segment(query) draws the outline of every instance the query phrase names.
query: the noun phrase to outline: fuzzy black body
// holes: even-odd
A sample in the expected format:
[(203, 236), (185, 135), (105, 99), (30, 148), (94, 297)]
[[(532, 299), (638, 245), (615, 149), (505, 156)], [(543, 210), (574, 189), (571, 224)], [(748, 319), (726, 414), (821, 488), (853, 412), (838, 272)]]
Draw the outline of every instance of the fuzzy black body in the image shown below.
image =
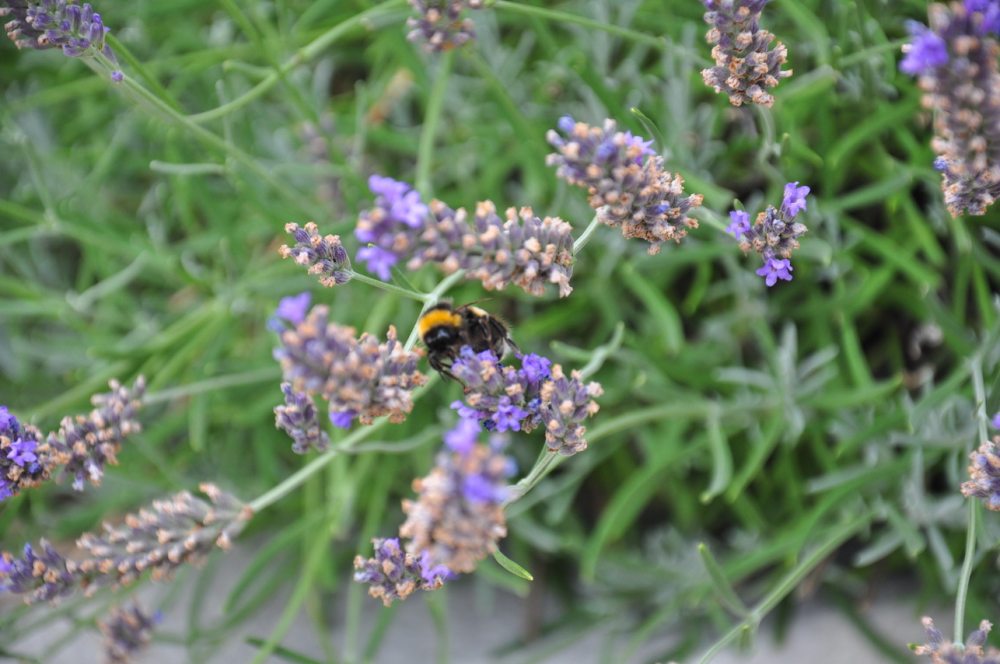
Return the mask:
[(437, 304), (422, 315), (418, 324), (418, 329), (421, 339), (428, 349), (428, 360), (431, 367), (446, 377), (458, 380), (449, 369), (463, 346), (468, 346), (475, 352), (491, 351), (501, 359), (509, 348), (517, 350), (517, 346), (510, 337), (507, 326), (500, 320), (479, 307), (465, 305), (455, 308), (450, 303), (442, 302)]

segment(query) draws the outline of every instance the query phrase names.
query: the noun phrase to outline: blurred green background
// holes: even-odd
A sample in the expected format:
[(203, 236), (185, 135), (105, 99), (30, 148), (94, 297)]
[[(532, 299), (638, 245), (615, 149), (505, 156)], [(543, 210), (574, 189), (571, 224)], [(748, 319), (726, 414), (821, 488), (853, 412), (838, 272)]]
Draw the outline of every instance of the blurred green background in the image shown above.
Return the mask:
[[(794, 76), (778, 86), (774, 109), (736, 108), (704, 86), (699, 71), (710, 63), (699, 1), (619, 0), (508, 3), (474, 12), (477, 41), (455, 53), (451, 74), (442, 83), (440, 61), (404, 39), (407, 6), (356, 1), (140, 2), (98, 6), (113, 34), (137, 60), (122, 67), (177, 111), (173, 116), (150, 110), (99, 74), (57, 52), (19, 52), (5, 39), (0, 49), (0, 402), (46, 431), (62, 416), (88, 410), (87, 399), (113, 378), (146, 374), (154, 398), (143, 414), (145, 431), (126, 446), (101, 487), (76, 496), (67, 486), (44, 486), (4, 505), (0, 517), (4, 549), (44, 536), (62, 542), (159, 496), (211, 480), (249, 501), (303, 466), (273, 422), (272, 407), (282, 401), (268, 320), (279, 298), (307, 289), (341, 321), (382, 336), (390, 323), (408, 334), (419, 305), (355, 282), (329, 291), (277, 254), (285, 222), (315, 220), (325, 233), (340, 233), (353, 256), (353, 221), (371, 202), (365, 179), (374, 172), (413, 182), (421, 133), (435, 81), (446, 86), (429, 169), (433, 194), (457, 208), (486, 199), (565, 218), (581, 231), (592, 217), (583, 191), (565, 186), (545, 164), (545, 133), (564, 113), (595, 125), (607, 117), (649, 139), (713, 211), (724, 216), (736, 198), (752, 213), (778, 202), (788, 180), (813, 187), (794, 281), (767, 290), (733, 240), (707, 224), (656, 257), (604, 227), (578, 258), (569, 299), (532, 298), (515, 289), (486, 295), (477, 283), (464, 283), (448, 294), (458, 303), (477, 300), (509, 321), (520, 348), (578, 367), (625, 322), (623, 344), (595, 377), (607, 390), (590, 428), (591, 445), (512, 508), (504, 552), (536, 574), (531, 585), (485, 561), (471, 583), (495, 585), (565, 607), (559, 619), (510, 636), (511, 643), (610, 626), (618, 635), (607, 651), (623, 657), (657, 634), (682, 625), (687, 640), (662, 658), (688, 658), (735, 624), (697, 550), (702, 541), (712, 550), (723, 575), (749, 605), (805, 580), (855, 615), (875, 579), (898, 575), (913, 590), (914, 612), (931, 601), (950, 603), (961, 562), (966, 510), (957, 489), (978, 433), (970, 359), (984, 377), (988, 413), (1000, 411), (1000, 223), (996, 209), (984, 217), (951, 219), (944, 209), (916, 83), (896, 71), (907, 17), (926, 20), (926, 4), (913, 1), (775, 0), (765, 10), (763, 24), (787, 45)], [(412, 479), (429, 469), (460, 387), (439, 382), (421, 399), (407, 423), (380, 429), (391, 451), (340, 457), (302, 488), (257, 516), (244, 538), (261, 545), (226, 619), (176, 636), (194, 652), (226, 634), (280, 586), (305, 587), (290, 612), (309, 607), (321, 631), (336, 619), (356, 632), (365, 590), (350, 581), (352, 556), (369, 551), (370, 537), (395, 534)], [(987, 513), (968, 616), (1000, 619), (1000, 579), (992, 572), (1000, 518)], [(278, 68), (282, 73), (266, 93), (207, 118), (196, 115), (239, 99)], [(543, 441), (540, 432), (513, 440), (521, 469), (529, 469)], [(867, 632), (892, 658), (908, 662), (904, 637)], [(8, 634), (19, 634), (31, 615), (15, 611), (0, 620)], [(768, 608), (789, 619), (795, 602), (785, 591)], [(428, 268), (410, 278), (426, 291), (440, 276)], [(615, 34), (570, 20), (561, 13), (620, 28)]]

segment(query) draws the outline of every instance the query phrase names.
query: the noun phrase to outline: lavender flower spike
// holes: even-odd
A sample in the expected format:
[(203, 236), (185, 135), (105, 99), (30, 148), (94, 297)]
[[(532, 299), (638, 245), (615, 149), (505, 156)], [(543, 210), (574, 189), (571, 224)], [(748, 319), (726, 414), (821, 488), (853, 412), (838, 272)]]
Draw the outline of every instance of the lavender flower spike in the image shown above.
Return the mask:
[(970, 480), (961, 485), (961, 493), (967, 497), (975, 497), (981, 499), (987, 508), (994, 511), (1000, 511), (1000, 436), (995, 436), (992, 441), (986, 441), (976, 450), (971, 453), (969, 469)]
[(600, 406), (592, 399), (603, 395), (603, 389), (598, 382), (583, 383), (580, 373), (575, 371), (567, 378), (560, 365), (553, 365), (551, 379), (545, 382), (540, 391), (541, 401), (539, 409), (540, 418), (546, 429), (546, 444), (550, 450), (568, 456), (584, 451), (588, 447), (584, 436), (586, 429), (582, 423), (598, 411)]
[(745, 254), (752, 250), (761, 256), (763, 263), (762, 267), (757, 270), (756, 274), (764, 278), (768, 287), (775, 285), (778, 280), (791, 281), (793, 269), (790, 259), (794, 250), (799, 249), (799, 239), (808, 229), (802, 222), (795, 221), (795, 217), (807, 207), (807, 197), (810, 191), (809, 186), (801, 186), (796, 182), (786, 183), (782, 205), (780, 209), (770, 206), (758, 215), (752, 227), (745, 224), (749, 216), (736, 210), (730, 213), (733, 222), (727, 230), (733, 233), (740, 242), (740, 248)]
[[(281, 333), (281, 346), (274, 351), (275, 358), (281, 363), (285, 380), (293, 392), (322, 396), (328, 403), (330, 413), (340, 418), (349, 411), (351, 419), (356, 415), (363, 424), (369, 424), (377, 417), (385, 415), (393, 422), (402, 422), (413, 407), (412, 390), (426, 382), (426, 376), (415, 369), (419, 353), (404, 350), (397, 339), (395, 328), (390, 326), (385, 343), (366, 333), (356, 340), (354, 329), (331, 323), (329, 307), (316, 305), (299, 325)], [(343, 419), (338, 419), (339, 425), (344, 425)]]
[(285, 404), (274, 407), (276, 427), (285, 431), (293, 440), (292, 450), (297, 454), (306, 454), (311, 448), (321, 452), (328, 449), (330, 441), (326, 432), (321, 428), (315, 405), (312, 398), (308, 394), (294, 391), (289, 383), (281, 383), (281, 389), (285, 396)]
[(418, 12), (419, 16), (408, 18), (407, 25), (411, 30), (407, 38), (414, 42), (423, 41), (426, 51), (445, 51), (453, 49), (473, 39), (475, 34), (471, 20), (463, 17), (463, 10), (468, 9), (479, 9), (484, 5), (483, 0), (409, 0), (409, 4)]
[(22, 558), (17, 558), (7, 552), (0, 553), (0, 591), (23, 595), (25, 603), (30, 604), (54, 600), (71, 594), (78, 586), (82, 577), (75, 563), (59, 554), (44, 538), (39, 544), (40, 554), (29, 543), (24, 546)]
[(39, 485), (49, 478), (54, 465), (51, 446), (43, 440), (41, 432), (34, 426), (20, 423), (4, 406), (0, 406), (0, 502), (19, 494), (23, 489)]
[(354, 579), (359, 582), (369, 584), (369, 595), (382, 601), (387, 608), (393, 601), (405, 599), (416, 590), (434, 590), (442, 586), (452, 574), (445, 566), (430, 564), (427, 551), (420, 555), (404, 552), (397, 537), (387, 539), (372, 539), (376, 557), (367, 559), (357, 555), (354, 561), (355, 572)]
[(133, 602), (126, 606), (115, 607), (106, 618), (98, 623), (104, 636), (104, 645), (106, 660), (110, 664), (129, 664), (135, 656), (148, 646), (152, 637), (152, 631), (157, 621), (157, 616), (147, 614), (138, 603)]
[(197, 562), (215, 548), (228, 549), (232, 540), (243, 528), (252, 515), (251, 509), (233, 496), (210, 484), (201, 484), (200, 489), (209, 498), (208, 502), (185, 491), (164, 500), (154, 501), (151, 507), (142, 509), (136, 514), (127, 515), (122, 526), (105, 525), (102, 534), (84, 534), (77, 542), (78, 547), (89, 555), (77, 564), (79, 571), (86, 577), (85, 586), (126, 585), (137, 580), (146, 570), (151, 570), (153, 579), (166, 579), (182, 564)]
[(928, 643), (914, 647), (914, 654), (922, 656), (930, 656), (932, 664), (1000, 664), (1000, 652), (992, 647), (984, 649), (988, 634), (992, 628), (992, 624), (985, 620), (981, 621), (978, 629), (970, 633), (966, 639), (963, 647), (945, 639), (942, 633), (936, 628), (932, 619), (928, 617), (923, 617), (922, 622), (927, 635)]
[(457, 573), (473, 572), (478, 562), (496, 550), (496, 543), (506, 535), (506, 524), (502, 505), (506, 495), (507, 480), (514, 471), (514, 466), (503, 452), (507, 440), (496, 435), (488, 445), (477, 444), (454, 451), (444, 450), (438, 455), (435, 467), (428, 476), (415, 480), (412, 487), (418, 494), (418, 500), (405, 500), (402, 507), (408, 518), (400, 528), (400, 536), (411, 540), (406, 549), (415, 555), (429, 554), (429, 560)]
[(531, 295), (542, 296), (548, 284), (555, 284), (560, 297), (566, 297), (573, 291), (570, 282), (574, 265), (572, 227), (563, 220), (553, 217), (538, 218), (529, 207), (506, 209), (504, 220), (498, 215), (494, 203), (486, 201), (477, 204), (474, 218), (470, 219), (464, 209), (453, 210), (442, 202), (435, 200), (430, 203), (431, 216), (418, 239), (414, 254), (406, 267), (414, 270), (427, 263), (436, 264), (448, 273), (464, 268), (468, 279), (479, 280), (487, 290), (500, 290), (512, 283)]
[(779, 41), (771, 48), (774, 35), (759, 26), (760, 13), (769, 0), (703, 0), (707, 10), (703, 18), (711, 27), (706, 35), (707, 43), (713, 44), (712, 55), (715, 60), (715, 66), (702, 71), (703, 81), (718, 93), (726, 92), (732, 105), (739, 106), (748, 102), (770, 107), (775, 100), (768, 90), (777, 86), (780, 80), (792, 75), (792, 71), (781, 68), (787, 59), (787, 48)]
[(680, 242), (690, 229), (698, 226), (697, 220), (687, 216), (690, 209), (702, 205), (702, 195), (684, 195), (682, 178), (664, 170), (662, 157), (653, 153), (648, 142), (627, 132), (618, 132), (614, 120), (605, 120), (603, 127), (594, 127), (565, 116), (558, 121), (557, 129), (547, 132), (547, 141), (558, 151), (547, 156), (547, 164), (556, 167), (557, 176), (574, 185), (586, 188), (589, 194), (589, 203), (602, 223), (621, 228), (625, 238), (639, 238), (650, 242), (649, 254), (657, 254), (663, 241)]
[(50, 433), (47, 442), (52, 451), (53, 463), (63, 466), (63, 474), (73, 476), (73, 487), (78, 491), (83, 491), (85, 480), (96, 486), (101, 483), (105, 464), (116, 465), (118, 453), (124, 440), (129, 436), (142, 430), (136, 415), (142, 404), (142, 399), (145, 389), (145, 379), (140, 375), (130, 389), (113, 380), (109, 383), (112, 392), (93, 396), (91, 401), (95, 408), (86, 416), (66, 417), (61, 421), (58, 433)]
[(351, 279), (351, 264), (347, 253), (337, 235), (320, 236), (316, 223), (308, 222), (303, 226), (293, 223), (286, 224), (285, 231), (293, 236), (295, 242), (294, 246), (282, 245), (279, 249), (279, 254), (284, 258), (292, 258), (297, 264), (308, 267), (308, 274), (319, 275), (319, 282), (326, 287), (331, 287), (345, 283)]
[[(117, 64), (117, 60), (105, 38), (110, 29), (105, 27), (101, 17), (89, 3), (77, 4), (76, 0), (0, 0), (0, 17), (11, 17), (4, 27), (8, 36), (18, 48), (44, 49), (60, 48), (66, 56), (76, 57), (100, 53), (113, 63)], [(112, 73), (112, 79), (117, 83), (123, 79), (123, 73), (117, 70)]]
[(930, 28), (914, 23), (909, 26), (913, 40), (904, 47), (905, 56), (899, 67), (905, 72), (919, 77), (919, 84), (924, 93), (922, 104), (933, 111), (935, 135), (931, 145), (937, 155), (934, 167), (941, 172), (945, 204), (953, 217), (963, 214), (982, 215), (1000, 194), (1000, 68), (997, 61), (1000, 50), (996, 35), (1000, 25), (1000, 8), (997, 3), (967, 0), (963, 3), (933, 4), (929, 8)]

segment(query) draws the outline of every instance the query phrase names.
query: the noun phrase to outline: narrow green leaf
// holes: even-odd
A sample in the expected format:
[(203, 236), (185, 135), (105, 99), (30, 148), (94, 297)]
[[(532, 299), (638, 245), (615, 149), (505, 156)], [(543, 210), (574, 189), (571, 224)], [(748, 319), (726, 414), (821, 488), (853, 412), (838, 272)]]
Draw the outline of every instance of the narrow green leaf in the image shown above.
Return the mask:
[(498, 549), (493, 554), (493, 558), (500, 566), (513, 575), (527, 581), (534, 581), (533, 575), (520, 565), (509, 558)]

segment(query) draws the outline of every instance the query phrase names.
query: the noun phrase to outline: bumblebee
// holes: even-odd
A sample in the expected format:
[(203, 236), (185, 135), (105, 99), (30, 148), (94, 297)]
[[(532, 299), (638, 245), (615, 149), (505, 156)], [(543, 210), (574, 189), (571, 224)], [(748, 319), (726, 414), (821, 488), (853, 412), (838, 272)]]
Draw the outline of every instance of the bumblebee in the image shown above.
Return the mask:
[(443, 376), (461, 382), (449, 369), (463, 346), (469, 346), (474, 352), (491, 351), (501, 359), (508, 349), (519, 350), (511, 338), (507, 327), (500, 319), (473, 305), (454, 307), (449, 302), (439, 302), (425, 312), (418, 321), (418, 334), (428, 350), (428, 364)]

